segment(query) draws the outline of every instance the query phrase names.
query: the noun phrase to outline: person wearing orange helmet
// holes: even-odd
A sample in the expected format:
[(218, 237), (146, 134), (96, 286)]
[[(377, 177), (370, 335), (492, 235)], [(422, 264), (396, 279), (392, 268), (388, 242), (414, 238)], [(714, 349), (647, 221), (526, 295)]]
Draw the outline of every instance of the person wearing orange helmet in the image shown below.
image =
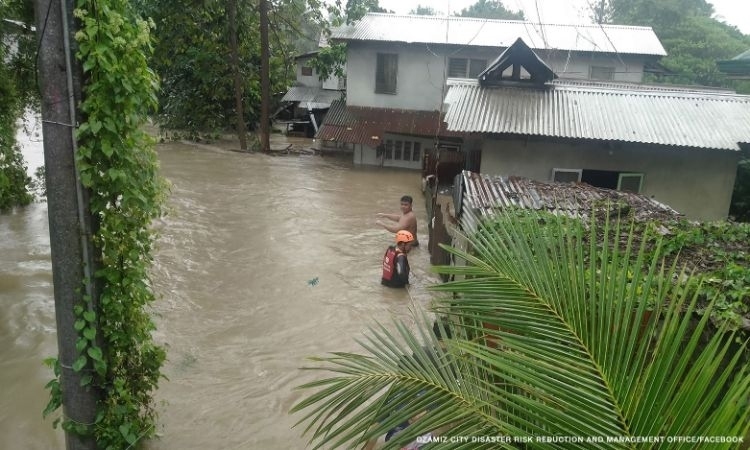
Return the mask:
[(399, 288), (405, 287), (409, 282), (409, 276), (410, 270), (407, 255), (414, 241), (414, 237), (412, 233), (406, 230), (399, 230), (396, 234), (396, 245), (389, 246), (384, 255), (383, 260), (383, 268), (381, 282), (384, 286)]

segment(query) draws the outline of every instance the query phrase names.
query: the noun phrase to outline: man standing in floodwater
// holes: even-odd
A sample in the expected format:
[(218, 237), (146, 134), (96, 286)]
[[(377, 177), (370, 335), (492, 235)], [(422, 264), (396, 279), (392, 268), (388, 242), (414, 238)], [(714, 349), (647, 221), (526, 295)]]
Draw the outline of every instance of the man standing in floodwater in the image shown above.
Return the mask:
[(419, 242), (417, 238), (417, 220), (412, 208), (413, 200), (411, 196), (405, 195), (401, 197), (400, 204), (401, 214), (378, 213), (377, 216), (386, 218), (397, 223), (393, 224), (389, 224), (379, 220), (376, 223), (392, 233), (396, 233), (400, 230), (407, 230), (413, 235), (414, 239), (412, 246), (415, 247), (419, 245)]

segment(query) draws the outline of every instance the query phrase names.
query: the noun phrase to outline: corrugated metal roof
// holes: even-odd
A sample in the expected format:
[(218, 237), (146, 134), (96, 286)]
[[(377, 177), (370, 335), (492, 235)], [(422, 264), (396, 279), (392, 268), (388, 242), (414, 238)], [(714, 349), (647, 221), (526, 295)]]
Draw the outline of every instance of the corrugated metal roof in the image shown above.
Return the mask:
[(682, 215), (670, 207), (643, 195), (595, 187), (582, 183), (546, 183), (520, 177), (493, 176), (465, 171), (460, 174), (464, 190), (461, 202), (464, 225), (472, 228), (476, 226), (475, 221), (492, 215), (499, 209), (511, 207), (550, 212), (554, 214), (580, 218), (587, 218), (596, 207), (609, 202), (616, 211), (631, 213), (636, 220), (675, 219)]
[(380, 41), (414, 43), (443, 44), (491, 47), (508, 47), (520, 37), (533, 49), (638, 54), (663, 56), (667, 53), (651, 27), (609, 25), (543, 24), (521, 21), (495, 20), (449, 16), (402, 15), (369, 13), (359, 21), (333, 29), (330, 40)]
[(439, 111), (425, 111), (349, 106), (342, 101), (334, 101), (331, 106), (320, 129), (316, 135), (316, 139), (363, 144), (373, 146), (379, 145), (382, 141), (384, 133), (389, 133), (422, 136), (432, 136), (455, 137), (463, 134), (446, 131), (445, 122), (439, 119), (440, 115)]
[(292, 86), (282, 98), (281, 101), (296, 102), (300, 102), (300, 107), (307, 107), (313, 109), (324, 109), (329, 108), (332, 102), (338, 100), (342, 97), (342, 91), (323, 89), (319, 87), (297, 86)]
[(531, 135), (568, 138), (603, 140), (731, 150), (739, 150), (739, 143), (750, 143), (750, 96), (704, 91), (694, 91), (677, 88), (656, 90), (642, 89), (635, 85), (625, 88), (603, 87), (595, 83), (590, 84), (557, 82), (548, 84), (541, 88), (511, 86), (501, 87), (482, 87), (475, 81), (448, 80), (449, 89), (444, 103), (449, 104), (445, 118), (449, 130), (458, 132)]

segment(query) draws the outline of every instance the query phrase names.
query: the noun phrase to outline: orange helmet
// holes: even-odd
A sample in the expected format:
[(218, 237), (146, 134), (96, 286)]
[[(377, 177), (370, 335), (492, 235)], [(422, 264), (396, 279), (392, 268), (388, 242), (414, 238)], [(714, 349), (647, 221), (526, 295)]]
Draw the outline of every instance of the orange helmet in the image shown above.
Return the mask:
[(401, 230), (396, 233), (396, 243), (407, 243), (412, 242), (414, 241), (414, 237), (412, 233), (406, 230)]

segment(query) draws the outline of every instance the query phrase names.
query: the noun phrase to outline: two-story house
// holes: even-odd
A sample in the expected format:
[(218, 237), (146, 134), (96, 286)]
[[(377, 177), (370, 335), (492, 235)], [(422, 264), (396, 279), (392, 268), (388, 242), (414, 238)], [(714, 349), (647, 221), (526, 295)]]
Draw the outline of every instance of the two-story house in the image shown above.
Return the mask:
[(317, 136), (317, 145), (323, 147), (345, 141), (353, 150), (355, 163), (421, 169), (425, 150), (441, 146), (452, 149), (461, 148), (457, 133), (447, 133), (441, 120), (448, 78), (475, 78), (500, 54), (520, 37), (539, 53), (559, 76), (564, 78), (638, 82), (642, 80), (644, 72), (666, 52), (651, 28), (604, 25), (565, 25), (455, 17), (417, 16), (369, 13), (359, 21), (333, 30), (330, 41), (347, 44), (347, 70), (346, 103), (334, 103), (328, 118)]

